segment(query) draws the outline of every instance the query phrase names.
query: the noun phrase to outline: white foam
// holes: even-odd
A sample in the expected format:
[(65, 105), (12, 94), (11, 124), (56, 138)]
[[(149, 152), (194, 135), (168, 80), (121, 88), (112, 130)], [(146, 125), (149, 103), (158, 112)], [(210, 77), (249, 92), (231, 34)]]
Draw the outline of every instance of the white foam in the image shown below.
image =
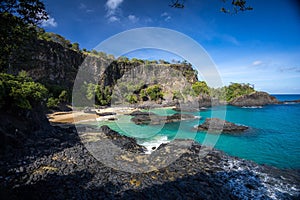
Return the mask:
[(297, 104), (297, 102), (284, 102), (284, 104)]
[(156, 136), (152, 139), (154, 140), (147, 141), (143, 141), (145, 142), (139, 143), (139, 144), (145, 147), (146, 147), (147, 151), (146, 150), (145, 154), (150, 154), (154, 151), (162, 144), (168, 143), (171, 141), (169, 141), (167, 136)]
[[(254, 166), (250, 164), (248, 165), (243, 164), (241, 160), (228, 159), (223, 164), (223, 170), (222, 175), (226, 178), (230, 172), (240, 172), (232, 177), (228, 183), (231, 188), (236, 196), (244, 199), (245, 197), (251, 199), (260, 196), (266, 196), (270, 198), (275, 200), (284, 198), (284, 194), (290, 194), (294, 196), (298, 195), (300, 191), (295, 185), (291, 184), (283, 184), (281, 179), (269, 176), (268, 174), (261, 172), (258, 166)], [(257, 188), (254, 190), (250, 190), (244, 186), (246, 183), (253, 184)]]
[(248, 108), (252, 109), (263, 108), (262, 106), (244, 106), (241, 108)]

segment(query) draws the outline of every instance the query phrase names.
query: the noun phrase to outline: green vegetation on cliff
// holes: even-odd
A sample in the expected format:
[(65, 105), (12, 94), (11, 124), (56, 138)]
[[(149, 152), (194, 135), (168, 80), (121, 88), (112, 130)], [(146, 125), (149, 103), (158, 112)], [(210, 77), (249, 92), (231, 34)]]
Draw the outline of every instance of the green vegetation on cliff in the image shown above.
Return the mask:
[(243, 83), (232, 83), (228, 86), (225, 86), (221, 88), (210, 88), (210, 93), (209, 91), (210, 96), (214, 98), (219, 98), (217, 99), (225, 101), (229, 102), (238, 97), (244, 95), (250, 94), (256, 91), (254, 89), (248, 82), (247, 84)]
[(163, 99), (163, 95), (162, 90), (160, 85), (156, 84), (156, 85), (151, 86), (146, 89), (146, 93), (150, 98), (152, 101), (156, 101), (160, 99)]
[(255, 92), (255, 91), (251, 85), (250, 84), (246, 84), (232, 83), (227, 87), (226, 88), (226, 101), (230, 102), (232, 100), (237, 97), (248, 94)]
[(1, 90), (0, 95), (0, 108), (5, 110), (12, 109), (30, 109), (38, 104), (46, 98), (48, 90), (42, 84), (34, 82), (32, 79), (26, 76), (26, 73), (22, 72), (17, 76), (9, 75), (11, 74), (0, 73), (0, 86)]

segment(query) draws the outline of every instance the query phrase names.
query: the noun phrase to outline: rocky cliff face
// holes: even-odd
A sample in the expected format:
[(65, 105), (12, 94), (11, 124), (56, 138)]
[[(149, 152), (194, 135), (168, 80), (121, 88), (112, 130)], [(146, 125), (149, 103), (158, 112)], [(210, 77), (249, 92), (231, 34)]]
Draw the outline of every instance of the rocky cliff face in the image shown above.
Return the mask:
[(276, 104), (280, 102), (274, 97), (265, 92), (255, 92), (250, 94), (241, 96), (236, 98), (230, 102), (231, 105), (238, 106), (261, 106), (271, 104)]
[[(10, 67), (7, 70), (8, 73), (17, 74), (20, 70), (25, 70), (35, 80), (47, 84), (64, 86), (68, 89), (72, 89), (79, 66), (83, 65), (89, 67), (93, 71), (100, 75), (101, 70), (105, 68), (105, 75), (101, 76), (100, 81), (103, 85), (114, 85), (118, 79), (119, 79), (127, 72), (140, 65), (142, 63), (127, 61), (114, 61), (94, 56), (88, 56), (80, 52), (66, 48), (59, 44), (54, 42), (41, 40), (37, 40), (33, 46), (24, 48), (20, 52), (25, 55), (23, 60), (12, 60)], [(167, 66), (182, 72), (182, 73), (190, 83), (197, 81), (197, 75), (191, 66), (186, 64), (171, 64)]]
[(27, 71), (29, 75), (35, 80), (43, 83), (52, 84), (63, 85), (68, 88), (72, 86), (77, 73), (78, 67), (84, 61), (85, 56), (80, 53), (70, 49), (65, 48), (61, 45), (57, 43), (49, 41), (37, 40), (35, 43), (28, 47), (24, 47), (20, 52), (25, 55), (24, 61), (19, 59), (13, 60), (11, 66), (7, 70), (8, 73), (16, 74), (20, 71), (23, 70)]

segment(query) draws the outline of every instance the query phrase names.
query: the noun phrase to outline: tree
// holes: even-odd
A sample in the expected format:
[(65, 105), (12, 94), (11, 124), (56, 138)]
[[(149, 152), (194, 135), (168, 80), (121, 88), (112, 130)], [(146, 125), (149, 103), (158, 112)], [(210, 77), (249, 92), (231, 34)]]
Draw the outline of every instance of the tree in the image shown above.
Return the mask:
[(126, 96), (127, 101), (131, 104), (137, 103), (138, 101), (138, 100), (137, 96), (133, 94), (130, 94)]
[(17, 76), (15, 76), (3, 73), (0, 73), (0, 86), (1, 90), (0, 95), (1, 105), (3, 109), (11, 109), (9, 108), (18, 109), (31, 109), (42, 101), (47, 95), (48, 91), (43, 85), (39, 83), (35, 83), (31, 78), (27, 77), (24, 78), (25, 73), (21, 73)]
[(43, 20), (47, 20), (48, 16), (43, 3), (39, 0), (2, 0), (0, 4), (0, 39), (1, 43), (0, 54), (0, 70), (9, 67), (12, 56), (16, 57), (21, 55), (17, 53), (21, 46), (25, 46), (30, 44), (32, 39), (36, 37), (36, 25)]
[[(253, 8), (252, 7), (247, 5), (247, 1), (245, 0), (231, 0), (231, 3), (228, 5), (230, 6), (225, 6), (228, 8), (222, 7), (220, 10), (221, 12), (226, 13), (237, 13), (241, 11), (246, 11), (253, 10)], [(173, 8), (177, 8), (182, 9), (185, 7), (185, 0), (172, 0), (170, 5), (169, 6)], [(225, 5), (229, 4), (226, 2), (230, 2), (228, 0), (221, 0)]]
[(232, 100), (237, 97), (244, 95), (249, 94), (255, 91), (250, 85), (250, 84), (231, 83), (228, 87), (224, 87), (226, 88), (226, 99), (228, 102)]
[(156, 101), (160, 99), (163, 99), (163, 95), (162, 90), (160, 86), (161, 85), (156, 85), (158, 84), (151, 86), (146, 89), (146, 93), (147, 93), (151, 100)]
[(76, 42), (72, 44), (72, 49), (76, 51), (80, 51), (79, 45), (80, 44)]
[(68, 94), (66, 90), (63, 90), (60, 94), (58, 98), (59, 100), (59, 102), (64, 103), (68, 101)]
[(209, 94), (209, 87), (207, 85), (205, 81), (197, 81), (199, 82), (195, 82), (192, 86), (192, 90), (193, 89), (196, 95), (205, 94)]
[(172, 100), (184, 100), (184, 98), (181, 92), (179, 91), (174, 91), (172, 92), (173, 94)]
[(48, 19), (48, 15), (45, 9), (45, 5), (39, 0), (2, 0), (0, 6), (0, 13), (3, 14), (7, 14), (15, 16), (22, 20), (24, 23), (34, 25), (38, 24), (41, 20), (46, 20)]

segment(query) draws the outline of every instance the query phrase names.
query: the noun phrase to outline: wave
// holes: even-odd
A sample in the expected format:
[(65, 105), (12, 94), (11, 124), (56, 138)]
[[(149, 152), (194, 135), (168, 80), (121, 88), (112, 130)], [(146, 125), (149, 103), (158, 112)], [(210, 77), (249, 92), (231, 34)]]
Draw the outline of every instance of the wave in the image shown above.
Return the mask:
[(289, 104), (287, 105), (294, 104), (299, 104), (299, 102), (283, 102), (283, 104)]
[[(218, 174), (220, 178), (227, 182), (223, 187), (229, 187), (236, 196), (240, 199), (245, 199), (245, 197), (252, 199), (258, 197), (262, 198), (266, 196), (276, 200), (279, 199), (283, 199), (286, 197), (285, 194), (289, 194), (293, 196), (298, 196), (300, 191), (295, 183), (289, 182), (285, 182), (285, 178), (274, 168), (272, 171), (272, 168), (267, 168), (269, 173), (265, 173), (262, 166), (256, 166), (253, 162), (244, 160), (234, 159), (227, 156), (227, 159), (222, 161), (221, 163), (223, 170)], [(255, 191), (248, 187), (246, 187), (250, 185), (256, 187)], [(277, 177), (268, 174), (277, 174)], [(230, 174), (230, 177), (227, 175)]]
[(251, 109), (264, 108), (261, 106), (244, 106), (241, 108), (253, 108)]
[(171, 141), (169, 141), (167, 136), (156, 136), (152, 138), (150, 139), (152, 140), (146, 141), (139, 141), (138, 143), (143, 146), (146, 147), (147, 151), (146, 150), (145, 154), (150, 154), (154, 151), (162, 144), (168, 143)]

